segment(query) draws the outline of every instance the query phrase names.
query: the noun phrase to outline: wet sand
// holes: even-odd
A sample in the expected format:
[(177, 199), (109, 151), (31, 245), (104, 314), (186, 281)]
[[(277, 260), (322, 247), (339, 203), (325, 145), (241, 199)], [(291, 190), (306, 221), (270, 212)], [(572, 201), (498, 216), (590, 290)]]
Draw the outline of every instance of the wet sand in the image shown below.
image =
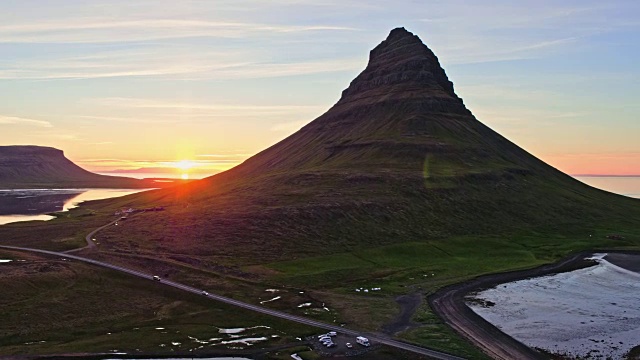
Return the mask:
[(467, 297), (468, 305), (475, 312), (507, 334), (531, 347), (543, 349), (547, 352), (573, 358), (608, 359), (622, 359), (629, 350), (640, 344), (640, 310), (637, 306), (637, 298), (640, 291), (640, 256), (629, 253), (593, 254), (597, 265), (572, 271), (504, 283)]

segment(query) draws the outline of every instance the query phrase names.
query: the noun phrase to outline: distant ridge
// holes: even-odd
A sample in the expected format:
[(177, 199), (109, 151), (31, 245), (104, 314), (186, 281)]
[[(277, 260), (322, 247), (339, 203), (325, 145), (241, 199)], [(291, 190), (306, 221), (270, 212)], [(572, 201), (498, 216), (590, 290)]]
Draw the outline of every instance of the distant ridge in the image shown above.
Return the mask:
[[(583, 232), (586, 226), (635, 219), (629, 214), (638, 214), (640, 201), (593, 188), (549, 166), (477, 120), (455, 93), (454, 88), (433, 52), (416, 36), (403, 28), (398, 28), (371, 51), (368, 65), (351, 83), (334, 106), (292, 135), (227, 171), (182, 187), (132, 195), (124, 199), (134, 207), (165, 205), (164, 221), (153, 224), (154, 251), (170, 253), (180, 252), (233, 258), (235, 263), (249, 264), (341, 252), (396, 243), (432, 241), (460, 236), (480, 236), (542, 230)], [(151, 236), (142, 224), (126, 236), (143, 238)]]
[(152, 181), (135, 179), (124, 177), (106, 176), (93, 173), (83, 169), (65, 157), (63, 151), (55, 148), (29, 145), (17, 145), (15, 146), (0, 146), (0, 188), (6, 189), (19, 188), (142, 188), (159, 187), (166, 184), (158, 184)]

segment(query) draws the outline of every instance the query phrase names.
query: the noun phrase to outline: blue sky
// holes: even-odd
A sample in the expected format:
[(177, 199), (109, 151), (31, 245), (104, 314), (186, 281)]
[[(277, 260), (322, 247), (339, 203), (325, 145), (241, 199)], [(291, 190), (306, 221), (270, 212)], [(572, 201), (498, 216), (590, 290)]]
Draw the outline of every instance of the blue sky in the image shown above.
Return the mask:
[(419, 36), (436, 53), (459, 94), (478, 119), (549, 163), (569, 173), (640, 174), (639, 110), (640, 80), (640, 3), (636, 1), (347, 1), (320, 0), (230, 1), (3, 0), (0, 9), (0, 144), (55, 145), (86, 168), (97, 170), (169, 166), (175, 161), (189, 159), (211, 172), (225, 169), (283, 138), (328, 109), (366, 64), (369, 50), (383, 40), (391, 29), (401, 25)]

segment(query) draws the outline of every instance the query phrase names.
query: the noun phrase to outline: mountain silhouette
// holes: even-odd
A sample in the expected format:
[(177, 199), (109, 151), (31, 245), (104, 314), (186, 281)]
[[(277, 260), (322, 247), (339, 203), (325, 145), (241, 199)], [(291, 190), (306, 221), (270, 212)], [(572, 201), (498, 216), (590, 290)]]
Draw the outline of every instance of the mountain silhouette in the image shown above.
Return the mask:
[(226, 172), (178, 188), (133, 195), (128, 198), (132, 206), (164, 205), (166, 221), (153, 227), (158, 248), (168, 252), (227, 255), (248, 263), (255, 262), (257, 250), (262, 261), (345, 251), (357, 247), (444, 238), (460, 235), (505, 234), (542, 229), (576, 231), (588, 224), (623, 218), (638, 207), (638, 201), (592, 188), (549, 166), (478, 121), (454, 92), (454, 88), (433, 52), (417, 37), (403, 28), (398, 28), (371, 51), (368, 66), (350, 84), (336, 104), (325, 113), (290, 136)]

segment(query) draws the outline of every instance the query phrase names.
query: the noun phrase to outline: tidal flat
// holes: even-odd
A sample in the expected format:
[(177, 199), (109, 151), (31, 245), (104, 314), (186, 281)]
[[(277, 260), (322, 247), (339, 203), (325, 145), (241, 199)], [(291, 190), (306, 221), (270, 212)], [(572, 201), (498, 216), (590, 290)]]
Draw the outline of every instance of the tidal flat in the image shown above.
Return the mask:
[(475, 312), (507, 334), (529, 346), (570, 358), (621, 359), (632, 349), (640, 344), (640, 309), (637, 304), (640, 287), (640, 255), (613, 254), (594, 254), (592, 258), (598, 263), (594, 266), (568, 272), (510, 282), (467, 296), (467, 303)]

